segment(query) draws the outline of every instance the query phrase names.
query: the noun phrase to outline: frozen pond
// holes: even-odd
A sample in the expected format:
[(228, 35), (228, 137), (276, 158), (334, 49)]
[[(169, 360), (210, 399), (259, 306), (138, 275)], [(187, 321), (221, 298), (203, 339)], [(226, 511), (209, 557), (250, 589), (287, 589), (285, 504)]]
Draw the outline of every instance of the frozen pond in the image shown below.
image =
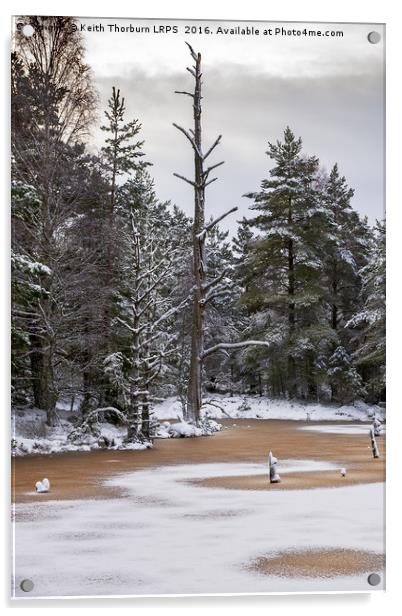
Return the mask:
[[(15, 568), (17, 596), (130, 595), (222, 593), (327, 590), (369, 590), (366, 574), (331, 578), (286, 578), (262, 575), (243, 568), (251, 559), (281, 550), (317, 548), (343, 548), (383, 552), (384, 483), (309, 490), (275, 491), (232, 490), (197, 486), (187, 483), (192, 479), (268, 472), (265, 465), (242, 463), (218, 463), (165, 466), (115, 476), (109, 483), (124, 489), (124, 496), (116, 499), (76, 501), (52, 501), (17, 504), (16, 510), (18, 522), (15, 528)], [(332, 470), (336, 466), (330, 463), (286, 460), (281, 462), (279, 472)], [(29, 595), (18, 588), (23, 578), (30, 578), (36, 586)]]

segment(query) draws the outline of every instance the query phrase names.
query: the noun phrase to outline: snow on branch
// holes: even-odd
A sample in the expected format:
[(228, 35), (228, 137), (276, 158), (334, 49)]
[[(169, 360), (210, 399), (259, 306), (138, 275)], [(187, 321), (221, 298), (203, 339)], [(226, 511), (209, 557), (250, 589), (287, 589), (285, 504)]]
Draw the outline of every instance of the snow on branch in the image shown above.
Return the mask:
[(207, 405), (215, 407), (221, 410), (221, 412), (225, 415), (230, 419), (231, 419), (231, 417), (222, 406), (218, 404), (215, 400), (207, 400), (202, 402), (202, 407)]
[(127, 426), (129, 425), (129, 420), (126, 414), (114, 407), (110, 406), (110, 407), (97, 408), (89, 412), (85, 417), (81, 424), (75, 427), (67, 436), (70, 441), (74, 442), (80, 439), (88, 433), (98, 437), (100, 434), (98, 426), (99, 420), (99, 415), (110, 413), (115, 415), (121, 423)]
[(207, 303), (215, 299), (222, 297), (226, 297), (232, 292), (233, 288), (233, 286), (231, 287), (227, 286), (225, 287), (221, 287), (214, 290), (207, 294), (205, 298), (204, 303)]
[(270, 343), (264, 341), (251, 340), (245, 341), (234, 343), (219, 343), (210, 348), (205, 350), (202, 355), (203, 359), (211, 354), (220, 350), (241, 348), (249, 346), (260, 346), (271, 347)]
[(160, 361), (159, 364), (154, 372), (150, 373), (145, 379), (145, 386), (148, 388), (152, 383), (158, 376), (160, 373), (162, 369), (162, 361)]
[(207, 233), (222, 220), (227, 216), (232, 213), (238, 210), (238, 206), (235, 206), (220, 216), (213, 220), (205, 226), (201, 232), (196, 236), (200, 240), (204, 239), (206, 234)]
[(149, 357), (144, 358), (143, 362), (146, 366), (146, 367), (150, 369), (154, 369), (163, 359), (176, 352), (180, 350), (180, 347), (174, 347), (168, 350), (167, 349), (169, 345), (177, 340), (177, 333), (176, 335), (171, 336), (169, 340), (164, 343), (164, 347), (158, 351), (153, 355), (147, 356)]
[(207, 284), (203, 286), (204, 293), (205, 292), (207, 292), (221, 282), (225, 277), (228, 273), (228, 269), (224, 269), (221, 274), (212, 280)]
[(160, 317), (155, 322), (152, 327), (152, 330), (162, 322), (164, 321), (176, 313), (187, 305), (191, 298), (193, 291), (193, 289), (190, 294), (176, 306), (171, 308), (168, 310)]
[(148, 287), (144, 291), (136, 301), (137, 305), (141, 304), (159, 284), (164, 278), (167, 272), (168, 272), (171, 265), (171, 261), (168, 261), (165, 268), (157, 279), (154, 280), (152, 284)]
[(85, 417), (85, 421), (80, 425), (81, 429), (84, 425), (88, 425), (94, 420), (98, 420), (100, 414), (109, 413), (116, 415), (123, 424), (127, 424), (128, 420), (126, 414), (119, 410), (114, 407), (104, 407), (96, 409), (90, 411)]
[(139, 330), (134, 328), (130, 325), (124, 320), (119, 317), (115, 317), (114, 322), (118, 322), (124, 326), (131, 332), (135, 334), (138, 333)]
[[(152, 331), (148, 323), (145, 323), (140, 326), (135, 328), (130, 325), (123, 319), (119, 317), (115, 317), (113, 321), (115, 323), (119, 323), (126, 327), (132, 334), (137, 335), (141, 334), (145, 331), (149, 329)], [(150, 301), (143, 310), (139, 311), (140, 312), (135, 312), (136, 315), (140, 316), (145, 312), (145, 308), (149, 308), (152, 304), (152, 301)], [(139, 344), (138, 348), (140, 348), (148, 341), (144, 340), (143, 344)]]
[[(154, 266), (149, 269), (146, 270), (141, 274), (136, 277), (136, 281), (138, 285), (139, 284), (145, 279), (149, 278), (159, 269), (163, 266), (165, 266), (168, 260), (165, 255), (165, 257), (161, 258)], [(155, 253), (157, 249), (156, 249), (152, 252)]]

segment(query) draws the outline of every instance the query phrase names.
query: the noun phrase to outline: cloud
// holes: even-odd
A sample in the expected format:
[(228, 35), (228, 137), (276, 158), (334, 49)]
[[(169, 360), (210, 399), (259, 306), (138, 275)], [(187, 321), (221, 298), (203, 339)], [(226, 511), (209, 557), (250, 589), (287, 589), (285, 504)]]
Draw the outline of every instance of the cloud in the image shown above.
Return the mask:
[[(337, 161), (341, 171), (355, 190), (354, 207), (372, 222), (383, 215), (384, 102), (382, 65), (366, 57), (345, 75), (336, 70), (327, 75), (279, 76), (257, 68), (231, 62), (222, 62), (204, 71), (203, 127), (205, 144), (211, 143), (218, 134), (223, 134), (221, 146), (214, 151), (214, 163), (224, 159), (225, 164), (218, 169), (219, 180), (207, 189), (207, 213), (217, 215), (233, 205), (239, 205), (239, 214), (225, 222), (231, 231), (235, 230), (235, 220), (247, 214), (249, 201), (241, 196), (246, 192), (258, 189), (262, 178), (267, 177), (270, 161), (265, 154), (268, 142), (280, 139), (287, 124), (302, 137), (306, 153), (317, 155), (327, 170)], [(153, 164), (152, 170), (159, 199), (171, 200), (188, 213), (192, 213), (192, 187), (173, 177), (173, 171), (191, 176), (193, 163), (190, 145), (172, 125), (173, 121), (189, 128), (192, 123), (191, 99), (174, 94), (174, 90), (191, 88), (191, 77), (184, 69), (152, 74), (143, 68), (132, 66), (121, 73), (113, 72), (109, 75), (94, 74), (104, 109), (113, 86), (119, 87), (126, 100), (127, 118), (137, 117), (141, 122), (147, 157)], [(94, 137), (99, 146), (102, 136), (100, 132)]]

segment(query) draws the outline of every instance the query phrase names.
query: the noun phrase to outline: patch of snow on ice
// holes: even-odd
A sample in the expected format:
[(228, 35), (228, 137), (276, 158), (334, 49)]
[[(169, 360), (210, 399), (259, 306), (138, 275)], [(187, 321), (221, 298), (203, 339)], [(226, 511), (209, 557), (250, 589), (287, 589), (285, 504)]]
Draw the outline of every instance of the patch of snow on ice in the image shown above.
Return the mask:
[[(35, 573), (35, 586), (30, 596), (114, 595), (119, 594), (142, 595), (166, 594), (325, 591), (369, 590), (366, 574), (333, 578), (289, 579), (260, 575), (244, 567), (251, 559), (279, 551), (318, 548), (344, 548), (382, 552), (384, 548), (384, 484), (369, 484), (310, 490), (269, 491), (235, 490), (195, 486), (187, 482), (194, 478), (220, 476), (225, 473), (235, 474), (263, 471), (261, 464), (201, 464), (159, 467), (117, 476), (106, 483), (126, 488), (127, 497), (101, 501), (38, 502), (16, 505), (16, 555), (15, 594), (23, 596), (18, 584)], [(292, 460), (282, 462), (281, 470), (290, 468)]]
[(325, 433), (358, 435), (356, 434), (369, 434), (370, 430), (370, 425), (366, 424), (353, 424), (349, 425), (345, 424), (338, 424), (334, 425), (319, 425), (303, 426), (298, 429), (303, 430)]

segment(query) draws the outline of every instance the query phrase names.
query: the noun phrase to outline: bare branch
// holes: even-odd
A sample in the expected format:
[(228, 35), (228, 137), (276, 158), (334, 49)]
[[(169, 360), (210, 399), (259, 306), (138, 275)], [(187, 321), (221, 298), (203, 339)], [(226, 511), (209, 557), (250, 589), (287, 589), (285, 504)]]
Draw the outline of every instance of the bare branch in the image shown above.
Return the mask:
[(185, 136), (189, 141), (192, 147), (197, 154), (200, 158), (203, 158), (202, 153), (196, 144), (194, 139), (193, 138), (189, 133), (189, 132), (179, 125), (173, 122), (173, 126), (176, 128), (185, 135)]
[(203, 177), (207, 178), (210, 172), (214, 169), (224, 164), (224, 161), (222, 161), (209, 167), (202, 173)]
[(172, 123), (172, 125), (185, 135), (186, 138), (188, 139), (194, 149), (196, 146), (195, 147), (195, 142), (194, 140), (188, 132), (184, 128), (179, 125), (175, 123)]
[(213, 220), (208, 224), (204, 227), (204, 229), (197, 235), (198, 239), (202, 239), (205, 235), (207, 233), (223, 219), (230, 214), (238, 210), (238, 206), (235, 206), (217, 218)]
[(198, 59), (197, 55), (191, 45), (187, 42), (186, 43), (190, 51), (191, 55), (194, 60), (195, 61), (199, 60)]
[(189, 96), (193, 98), (194, 98), (194, 94), (192, 93), (191, 93), (184, 91), (174, 91), (174, 93), (179, 94), (181, 94)]
[(207, 160), (206, 159), (212, 152), (215, 148), (220, 142), (222, 137), (222, 135), (219, 135), (215, 141), (206, 153), (203, 158), (203, 160)]
[(196, 186), (195, 182), (194, 182), (183, 176), (179, 174), (175, 173), (173, 173), (174, 176), (188, 183), (194, 187)]

